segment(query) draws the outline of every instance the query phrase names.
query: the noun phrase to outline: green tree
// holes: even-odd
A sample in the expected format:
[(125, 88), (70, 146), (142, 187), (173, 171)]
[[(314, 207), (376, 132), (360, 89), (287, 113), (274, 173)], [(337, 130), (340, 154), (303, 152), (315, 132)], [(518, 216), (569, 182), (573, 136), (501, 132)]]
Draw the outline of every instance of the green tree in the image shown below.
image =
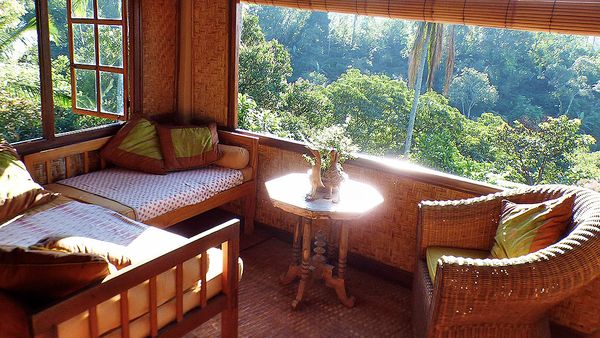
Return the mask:
[(459, 75), (453, 79), (450, 89), (450, 97), (460, 105), (462, 113), (471, 119), (472, 109), (478, 105), (485, 104), (491, 106), (498, 100), (498, 94), (496, 88), (490, 83), (488, 75), (468, 67), (463, 69)]
[[(422, 81), (425, 69), (425, 65), (427, 62), (427, 89), (432, 90), (436, 74), (443, 56), (444, 25), (442, 24), (420, 22), (418, 27), (410, 54), (408, 72), (408, 78), (409, 86), (415, 90), (411, 111), (406, 129), (406, 139), (405, 143), (404, 156), (409, 156), (412, 143), (413, 132), (421, 91)], [(449, 35), (449, 43), (447, 43), (446, 82), (447, 83), (452, 76), (453, 72), (455, 55), (454, 46), (454, 39), (455, 31), (453, 25)]]
[(272, 109), (276, 108), (281, 95), (286, 89), (288, 84), (286, 79), (292, 74), (290, 55), (284, 46), (275, 40), (265, 41), (256, 24), (256, 20), (250, 13), (244, 16), (244, 30), (252, 30), (252, 32), (243, 33), (242, 37), (248, 40), (242, 40), (239, 55), (239, 91), (252, 97), (260, 107), (265, 108)]
[(303, 79), (300, 79), (289, 85), (286, 92), (282, 97), (282, 104), (281, 109), (289, 112), (296, 116), (306, 119), (313, 127), (322, 128), (329, 126), (334, 123), (334, 108), (332, 103), (325, 90), (325, 86), (319, 85), (315, 85)]
[[(404, 81), (391, 79), (383, 75), (366, 75), (357, 70), (349, 70), (327, 87), (327, 93), (334, 107), (336, 123), (341, 124), (347, 124), (347, 131), (354, 142), (364, 151), (370, 154), (384, 155), (389, 154), (399, 154), (404, 136), (402, 127), (407, 122), (410, 93)], [(405, 123), (397, 123), (401, 120)]]
[(560, 182), (569, 183), (570, 172), (575, 164), (572, 155), (578, 151), (589, 152), (589, 146), (595, 142), (592, 136), (580, 134), (581, 121), (577, 119), (569, 119), (563, 115), (557, 118), (548, 117), (546, 121), (540, 123), (536, 126), (528, 126), (516, 120), (513, 125), (505, 124), (498, 130), (497, 146), (501, 152), (499, 161), (503, 163), (509, 171), (510, 178), (531, 185), (543, 183), (555, 183)]

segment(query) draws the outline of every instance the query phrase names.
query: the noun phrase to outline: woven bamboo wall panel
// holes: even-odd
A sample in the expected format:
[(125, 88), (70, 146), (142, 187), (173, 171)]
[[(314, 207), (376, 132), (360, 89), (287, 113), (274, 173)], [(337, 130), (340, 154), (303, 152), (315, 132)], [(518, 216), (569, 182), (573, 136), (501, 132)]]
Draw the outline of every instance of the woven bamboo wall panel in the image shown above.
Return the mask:
[(141, 2), (142, 28), (143, 32), (142, 37), (143, 99), (143, 114), (148, 116), (171, 113), (175, 111), (176, 97), (177, 37), (177, 7), (178, 1), (168, 0), (145, 0)]
[[(350, 251), (407, 271), (413, 271), (415, 258), (416, 228), (418, 212), (418, 204), (421, 200), (434, 199), (458, 199), (472, 197), (472, 195), (454, 190), (420, 182), (367, 168), (345, 165), (345, 170), (351, 178), (370, 184), (377, 188), (384, 197), (385, 201), (383, 205), (359, 220), (350, 223)], [(302, 158), (301, 154), (272, 147), (260, 146), (259, 153), (258, 188), (256, 221), (291, 232), (297, 218), (273, 207), (269, 199), (264, 186), (264, 182), (290, 172), (304, 172), (308, 170), (308, 166)]]
[(194, 0), (193, 55), (193, 103), (194, 119), (201, 120), (213, 120), (222, 126), (227, 125), (228, 101), (228, 70), (229, 36), (228, 32), (229, 26), (229, 1), (225, 0), (214, 1), (210, 0)]

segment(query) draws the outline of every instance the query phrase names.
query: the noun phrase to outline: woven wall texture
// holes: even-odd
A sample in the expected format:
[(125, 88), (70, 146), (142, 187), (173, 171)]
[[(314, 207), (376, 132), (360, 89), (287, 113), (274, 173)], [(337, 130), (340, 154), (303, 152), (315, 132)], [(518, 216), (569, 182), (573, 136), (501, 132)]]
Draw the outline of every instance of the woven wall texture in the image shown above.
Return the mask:
[[(385, 202), (371, 213), (356, 221), (349, 222), (350, 226), (350, 237), (349, 241), (351, 251), (401, 269), (413, 272), (415, 258), (416, 226), (418, 211), (418, 204), (421, 200), (434, 199), (456, 199), (473, 197), (469, 194), (416, 181), (407, 178), (366, 168), (349, 165), (345, 165), (344, 169), (352, 179), (358, 180), (373, 185), (383, 195)], [(298, 153), (261, 145), (259, 151), (258, 190), (256, 221), (292, 232), (293, 223), (298, 219), (273, 207), (269, 199), (264, 186), (264, 182), (290, 172), (304, 172), (308, 169), (308, 165)]]
[[(349, 245), (351, 251), (401, 269), (412, 272), (414, 270), (417, 214), (419, 200), (437, 200), (458, 199), (472, 197), (470, 194), (421, 182), (372, 169), (349, 165), (345, 165), (344, 169), (352, 179), (363, 181), (376, 187), (384, 197), (385, 202), (375, 211), (359, 220), (351, 222)], [(256, 215), (256, 221), (291, 232), (297, 217), (288, 214), (272, 206), (265, 189), (264, 181), (292, 172), (305, 172), (309, 167), (299, 153), (261, 145), (259, 151), (258, 191)], [(598, 279), (581, 291), (579, 295), (561, 304), (551, 315), (553, 321), (582, 332), (590, 333), (600, 326), (600, 304), (589, 299), (600, 299), (600, 279)], [(320, 224), (317, 229), (324, 225)]]
[(176, 103), (177, 31), (177, 1), (167, 0), (145, 0), (141, 2), (143, 59), (143, 114), (148, 116), (171, 113), (175, 111)]
[(193, 103), (194, 119), (213, 120), (222, 126), (227, 124), (228, 76), (228, 57), (229, 37), (228, 33), (229, 23), (229, 2), (224, 0), (217, 1), (209, 0), (194, 0), (193, 35), (193, 46), (192, 50), (193, 56)]

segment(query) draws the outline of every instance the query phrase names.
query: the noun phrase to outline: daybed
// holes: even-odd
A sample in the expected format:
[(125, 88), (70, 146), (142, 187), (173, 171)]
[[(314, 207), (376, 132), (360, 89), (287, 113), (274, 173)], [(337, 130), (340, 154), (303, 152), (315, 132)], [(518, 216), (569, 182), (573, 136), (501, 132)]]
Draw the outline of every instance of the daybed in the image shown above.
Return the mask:
[[(34, 208), (0, 225), (0, 237), (4, 245), (27, 247), (48, 236), (79, 236), (111, 243), (123, 247), (132, 264), (109, 275), (100, 283), (87, 288), (50, 305), (43, 304), (40, 309), (11, 304), (9, 312), (13, 315), (22, 313), (26, 314), (20, 319), (29, 321), (29, 332), (31, 337), (141, 337), (162, 335), (169, 336), (180, 335), (191, 330), (218, 314), (222, 312), (222, 336), (237, 336), (237, 295), (238, 281), (241, 276), (241, 260), (238, 264), (239, 250), (239, 220), (232, 220), (188, 240), (163, 230), (136, 222), (118, 213), (100, 206), (81, 203), (61, 196), (52, 201)], [(27, 326), (22, 323), (4, 323), (0, 325), (10, 325), (27, 331)], [(214, 248), (221, 245), (221, 250)]]
[[(222, 336), (237, 336), (237, 292), (241, 269), (239, 258), (239, 221), (234, 219), (190, 239), (184, 238), (160, 229), (228, 202), (243, 198), (247, 232), (252, 230), (252, 223), (256, 183), (257, 145), (256, 138), (228, 132), (218, 132), (223, 143), (244, 147), (249, 155), (248, 167), (240, 170), (212, 167), (163, 175), (140, 174), (137, 180), (160, 179), (158, 193), (172, 193), (175, 201), (188, 192), (189, 197), (179, 204), (163, 200), (168, 194), (159, 195), (164, 212), (152, 214), (139, 205), (128, 206), (111, 199), (76, 189), (70, 179), (92, 177), (84, 183), (110, 178), (135, 177), (137, 173), (108, 167), (96, 153), (110, 138), (98, 139), (49, 150), (26, 156), (24, 165), (10, 146), (3, 141), (0, 148), (2, 156), (2, 221), (0, 225), (2, 289), (0, 293), (0, 305), (5, 309), (0, 324), (0, 335), (18, 336), (22, 333), (37, 337), (113, 337), (180, 336), (218, 314), (222, 313)], [(68, 249), (39, 246), (49, 238), (74, 239), (99, 243), (105, 255), (92, 251), (97, 247), (88, 244)], [(61, 187), (67, 193), (54, 198), (54, 194), (34, 183), (26, 168), (37, 182), (51, 186), (59, 180), (68, 180)], [(85, 264), (100, 267), (87, 278)], [(113, 262), (114, 256), (127, 257), (127, 265)], [(139, 197), (156, 197), (155, 195), (128, 189)], [(129, 215), (159, 227), (150, 226), (124, 216)], [(82, 202), (69, 198), (70, 193)], [(87, 259), (91, 264), (83, 262), (81, 258)], [(65, 257), (76, 261), (63, 261)], [(71, 289), (62, 285), (75, 285)]]
[(219, 143), (245, 148), (249, 155), (248, 166), (239, 170), (230, 169), (217, 166), (158, 175), (149, 174), (118, 168), (108, 168), (108, 164), (98, 156), (98, 151), (111, 139), (109, 137), (73, 144), (24, 156), (24, 163), (36, 182), (45, 184), (47, 189), (80, 201), (103, 206), (149, 225), (164, 228), (214, 208), (236, 200), (241, 200), (244, 219), (244, 229), (246, 233), (252, 233), (256, 200), (256, 181), (258, 157), (258, 138), (233, 132), (218, 131)]

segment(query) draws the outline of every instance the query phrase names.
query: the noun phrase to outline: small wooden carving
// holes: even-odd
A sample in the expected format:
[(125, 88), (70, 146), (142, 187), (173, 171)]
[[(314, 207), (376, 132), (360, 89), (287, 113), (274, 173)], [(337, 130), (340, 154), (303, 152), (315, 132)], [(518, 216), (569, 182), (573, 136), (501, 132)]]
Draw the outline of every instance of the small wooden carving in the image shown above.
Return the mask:
[(309, 172), (309, 178), (311, 185), (311, 192), (305, 196), (305, 200), (309, 201), (314, 200), (320, 198), (319, 193), (325, 189), (324, 185), (321, 178), (321, 155), (319, 151), (313, 149), (309, 149), (312, 154), (314, 158), (315, 163), (314, 164)]
[(330, 150), (330, 167), (324, 172), (322, 180), (325, 186), (326, 190), (325, 199), (331, 199), (335, 203), (339, 202), (339, 188), (345, 177), (340, 164), (338, 163), (339, 157), (339, 153), (335, 150)]

